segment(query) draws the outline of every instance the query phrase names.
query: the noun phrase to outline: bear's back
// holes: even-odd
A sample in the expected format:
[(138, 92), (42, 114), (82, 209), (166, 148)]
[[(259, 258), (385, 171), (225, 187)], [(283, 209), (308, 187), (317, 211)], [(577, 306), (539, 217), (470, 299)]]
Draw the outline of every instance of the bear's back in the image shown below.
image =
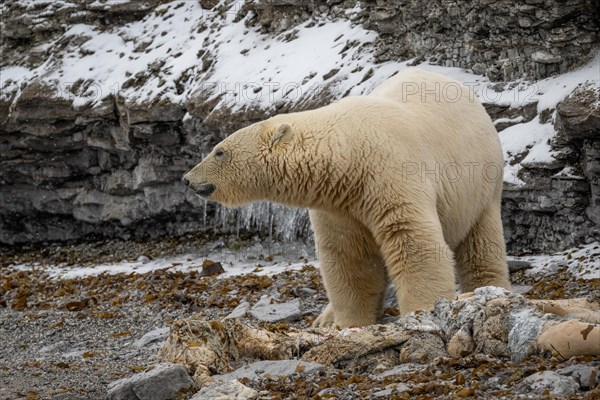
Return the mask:
[[(390, 101), (398, 104), (404, 115), (412, 117), (414, 125), (433, 133), (440, 139), (451, 141), (458, 141), (476, 143), (482, 141), (500, 149), (499, 137), (489, 116), (475, 94), (467, 86), (460, 82), (445, 76), (416, 68), (409, 68), (386, 80), (365, 97), (374, 98)], [(432, 124), (440, 125), (447, 129), (440, 129), (425, 126)]]
[(476, 106), (481, 104), (473, 92), (465, 85), (460, 82), (443, 75), (416, 68), (409, 68), (389, 78), (371, 91), (368, 96), (383, 98), (400, 103), (417, 102), (458, 103), (471, 103)]

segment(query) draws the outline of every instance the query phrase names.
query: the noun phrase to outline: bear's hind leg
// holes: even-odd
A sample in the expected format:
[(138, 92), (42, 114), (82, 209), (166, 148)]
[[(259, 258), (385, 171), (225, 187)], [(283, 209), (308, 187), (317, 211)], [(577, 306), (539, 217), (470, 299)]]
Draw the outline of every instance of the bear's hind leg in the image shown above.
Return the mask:
[(373, 324), (382, 313), (383, 302), (387, 281), (385, 270), (378, 246), (370, 232), (362, 224), (351, 218), (322, 211), (310, 210), (310, 216), (315, 236), (321, 273), (330, 303), (316, 320), (315, 325), (321, 327), (328, 327), (334, 325), (341, 327), (363, 326)]
[(462, 292), (472, 291), (476, 288), (490, 285), (502, 287), (510, 290), (510, 282), (506, 260), (505, 247), (499, 204), (491, 206), (483, 212), (476, 223), (456, 249), (457, 272)]

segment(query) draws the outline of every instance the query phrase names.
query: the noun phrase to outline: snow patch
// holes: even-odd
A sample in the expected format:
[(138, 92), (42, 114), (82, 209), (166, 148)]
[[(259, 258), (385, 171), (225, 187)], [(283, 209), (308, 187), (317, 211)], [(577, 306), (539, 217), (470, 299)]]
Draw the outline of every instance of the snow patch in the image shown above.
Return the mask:
[(508, 257), (517, 260), (527, 261), (532, 264), (533, 268), (529, 269), (526, 273), (535, 275), (544, 274), (549, 268), (559, 268), (563, 266), (567, 267), (569, 272), (581, 279), (600, 279), (600, 242), (595, 242), (581, 247), (571, 249), (550, 255), (541, 255), (518, 257)]
[(303, 245), (286, 244), (280, 247), (275, 247), (269, 257), (263, 257), (265, 249), (260, 246), (252, 246), (237, 250), (223, 249), (216, 249), (198, 254), (190, 254), (159, 258), (151, 260), (146, 257), (141, 256), (135, 261), (126, 261), (88, 266), (68, 266), (42, 265), (38, 263), (20, 264), (9, 267), (18, 270), (29, 271), (34, 270), (47, 272), (52, 279), (77, 279), (104, 274), (145, 274), (160, 270), (188, 272), (195, 271), (202, 272), (202, 262), (207, 259), (221, 263), (225, 272), (217, 277), (221, 278), (246, 274), (254, 274), (260, 276), (270, 276), (291, 270), (299, 270), (306, 266), (318, 267), (316, 260), (308, 255)]

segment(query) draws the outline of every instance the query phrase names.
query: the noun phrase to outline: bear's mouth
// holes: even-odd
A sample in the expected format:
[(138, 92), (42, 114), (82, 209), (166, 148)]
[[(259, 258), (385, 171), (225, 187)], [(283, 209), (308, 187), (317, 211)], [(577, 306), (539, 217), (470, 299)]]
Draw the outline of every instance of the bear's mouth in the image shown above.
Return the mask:
[(194, 188), (195, 193), (200, 196), (203, 197), (208, 197), (214, 192), (216, 188), (215, 185), (208, 183), (207, 183), (199, 185), (197, 188)]

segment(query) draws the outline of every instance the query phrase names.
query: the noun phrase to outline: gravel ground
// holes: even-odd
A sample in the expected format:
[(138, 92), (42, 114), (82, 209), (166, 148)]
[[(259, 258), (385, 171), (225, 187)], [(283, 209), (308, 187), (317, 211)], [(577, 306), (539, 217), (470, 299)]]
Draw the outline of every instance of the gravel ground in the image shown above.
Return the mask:
[[(0, 259), (0, 399), (105, 399), (107, 383), (151, 368), (156, 362), (157, 345), (137, 346), (136, 342), (146, 333), (168, 326), (169, 320), (197, 314), (206, 319), (223, 318), (243, 300), (254, 303), (265, 293), (281, 299), (297, 296), (299, 288), (306, 287), (311, 297), (303, 300), (303, 313), (309, 316), (298, 325), (307, 327), (326, 300), (317, 271), (311, 267), (302, 273), (291, 272), (280, 274), (273, 278), (265, 276), (238, 276), (221, 279), (214, 276), (200, 277), (199, 271), (183, 272), (160, 270), (141, 275), (128, 274), (91, 276), (77, 279), (51, 279), (42, 267), (29, 271), (17, 271), (10, 265), (31, 262), (53, 265), (71, 265), (92, 266), (96, 264), (136, 259), (141, 255), (151, 258), (192, 253), (207, 243), (203, 236), (177, 239), (154, 240), (145, 242), (110, 241), (35, 248), (5, 248)], [(225, 245), (236, 248), (244, 239), (224, 238)], [(304, 286), (296, 286), (300, 280)]]
[(120, 309), (118, 314), (107, 319), (98, 313), (72, 312), (53, 309), (20, 312), (6, 309), (0, 312), (0, 335), (2, 339), (0, 350), (0, 398), (5, 399), (25, 398), (30, 399), (46, 398), (59, 399), (100, 399), (105, 397), (107, 384), (112, 381), (146, 369), (155, 362), (156, 348), (151, 345), (139, 348), (134, 345), (135, 339), (156, 328), (165, 326), (165, 320), (183, 315), (181, 310), (167, 311), (141, 304), (132, 304)]
[[(0, 260), (0, 399), (104, 399), (108, 382), (150, 369), (157, 363), (156, 354), (160, 342), (139, 343), (144, 334), (167, 327), (170, 320), (193, 315), (206, 319), (221, 318), (229, 314), (242, 300), (254, 304), (264, 293), (281, 302), (300, 297), (303, 317), (290, 325), (301, 328), (308, 326), (327, 302), (317, 269), (311, 267), (270, 276), (247, 275), (222, 278), (211, 276), (201, 277), (199, 271), (179, 272), (160, 270), (141, 275), (101, 275), (75, 279), (52, 280), (42, 268), (30, 271), (16, 271), (10, 264), (35, 261), (55, 265), (87, 265), (124, 260), (136, 260), (141, 254), (151, 258), (169, 255), (190, 253), (207, 243), (207, 237), (191, 237), (140, 242), (114, 241), (35, 248), (3, 249)], [(383, 378), (368, 373), (353, 375), (338, 371), (322, 371), (300, 378), (292, 376), (275, 380), (266, 379), (243, 383), (269, 394), (266, 398), (458, 398), (475, 396), (481, 398), (514, 397), (514, 391), (506, 392), (507, 383), (516, 388), (522, 379), (536, 372), (554, 369), (574, 363), (594, 364), (597, 360), (583, 358), (578, 360), (530, 359), (517, 363), (479, 356), (447, 361)], [(532, 288), (524, 295), (535, 298), (599, 297), (600, 279), (584, 280), (576, 279), (563, 268), (554, 268), (552, 276), (528, 275), (524, 270), (513, 274), (513, 282)], [(577, 394), (574, 398), (600, 398), (600, 389)], [(269, 329), (285, 329), (285, 324), (271, 324)], [(397, 309), (387, 308), (388, 316), (396, 315)], [(522, 388), (521, 398), (531, 398)], [(236, 246), (244, 244), (244, 240), (236, 239)], [(224, 243), (231, 243), (233, 239), (227, 238)]]

